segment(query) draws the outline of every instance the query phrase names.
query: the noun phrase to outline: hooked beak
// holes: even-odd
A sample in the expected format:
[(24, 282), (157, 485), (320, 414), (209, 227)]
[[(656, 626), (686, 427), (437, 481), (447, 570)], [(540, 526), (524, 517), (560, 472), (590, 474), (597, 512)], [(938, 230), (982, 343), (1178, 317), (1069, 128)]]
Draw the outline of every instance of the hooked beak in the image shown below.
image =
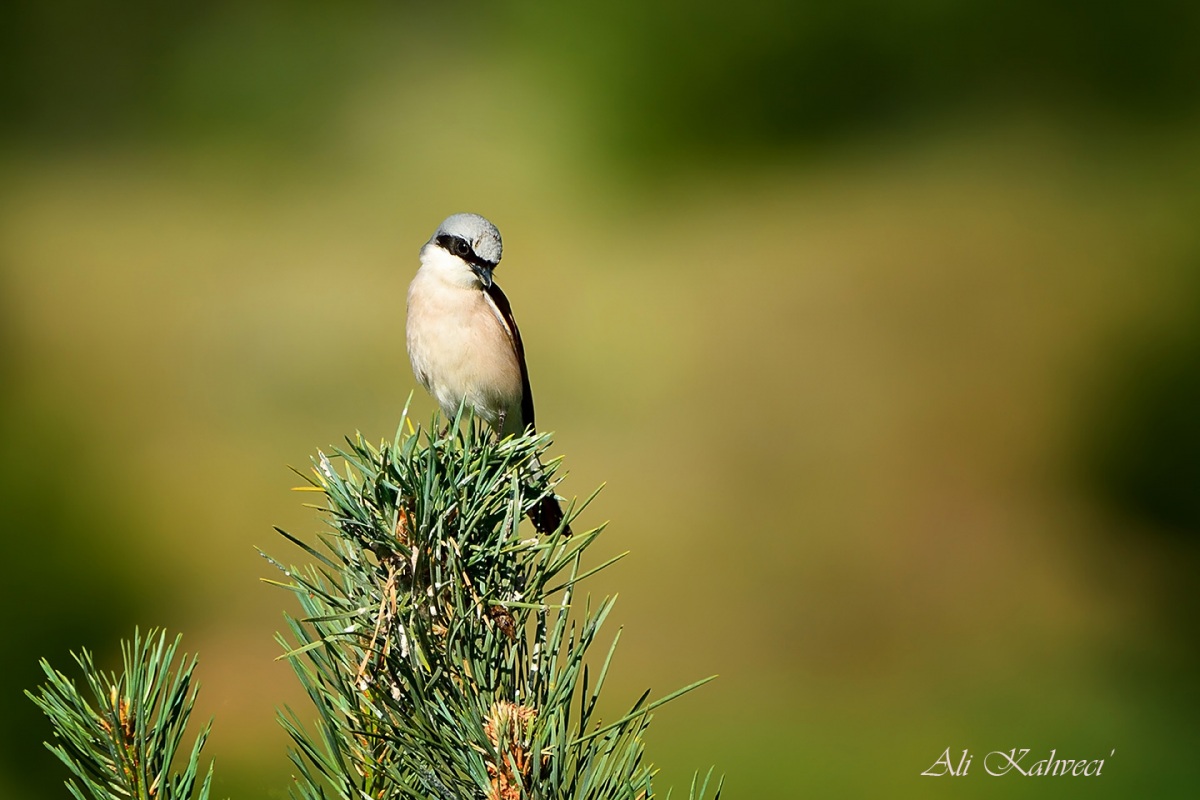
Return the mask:
[(485, 289), (491, 288), (493, 282), (493, 277), (492, 275), (494, 267), (486, 264), (477, 263), (471, 262), (470, 267), (479, 279)]

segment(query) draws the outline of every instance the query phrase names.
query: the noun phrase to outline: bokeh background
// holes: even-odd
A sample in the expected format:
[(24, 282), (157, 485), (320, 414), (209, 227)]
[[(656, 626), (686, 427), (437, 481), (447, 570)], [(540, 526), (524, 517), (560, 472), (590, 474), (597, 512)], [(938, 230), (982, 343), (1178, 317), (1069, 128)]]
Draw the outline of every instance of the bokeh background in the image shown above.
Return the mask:
[[(485, 3), (16, 2), (0, 9), (0, 493), (3, 526), (0, 797), (63, 798), (62, 771), (39, 745), (49, 728), (21, 692), (38, 683), (37, 658), (68, 666), (68, 650), (88, 645), (108, 660), (134, 626), (168, 626), (201, 654), (202, 715), (214, 715), (219, 796), (284, 797), (290, 772), (273, 709), (304, 701), (272, 639), (291, 598), (259, 582), (272, 571), (253, 549), (302, 560), (270, 527), (311, 535), (321, 523), (289, 489), (312, 452), (355, 432), (390, 438), (414, 383), (403, 351), (404, 295), (420, 246), (446, 214), (469, 209), (490, 216), (504, 233), (507, 254), (498, 274), (523, 324), (541, 421), (566, 456), (568, 496), (607, 486), (582, 521), (612, 521), (599, 550), (633, 555), (594, 581), (594, 593), (621, 593), (615, 622), (626, 626), (612, 684), (614, 710), (652, 686), (656, 695), (716, 672), (720, 680), (658, 712), (649, 744), (664, 789), (713, 763), (727, 775), (727, 797), (1195, 797), (1200, 742), (1196, 576), (1200, 499), (1200, 5), (1177, 2), (846, 0), (682, 4), (642, 0), (559, 7), (519, 0)], [(1015, 747), (1107, 761), (1102, 778), (988, 778), (982, 755)], [(947, 748), (976, 754), (966, 778), (919, 777)], [(433, 406), (417, 393), (418, 420)]]

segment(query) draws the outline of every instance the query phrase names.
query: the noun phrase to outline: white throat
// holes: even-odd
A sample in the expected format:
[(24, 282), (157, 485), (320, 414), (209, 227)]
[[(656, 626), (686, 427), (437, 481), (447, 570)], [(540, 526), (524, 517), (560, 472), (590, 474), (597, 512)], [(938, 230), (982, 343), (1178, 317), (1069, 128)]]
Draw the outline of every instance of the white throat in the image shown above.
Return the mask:
[(422, 247), (420, 254), (421, 267), (419, 273), (453, 286), (481, 290), (484, 285), (468, 263), (435, 244), (430, 243)]

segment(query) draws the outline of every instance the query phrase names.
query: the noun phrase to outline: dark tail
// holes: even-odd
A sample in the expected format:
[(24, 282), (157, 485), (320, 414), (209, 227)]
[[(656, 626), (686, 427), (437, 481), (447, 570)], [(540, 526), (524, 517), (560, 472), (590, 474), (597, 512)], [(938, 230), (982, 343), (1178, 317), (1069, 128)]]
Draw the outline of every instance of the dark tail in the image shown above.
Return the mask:
[(556, 498), (552, 496), (545, 496), (539, 500), (529, 512), (529, 519), (540, 534), (549, 534), (558, 531), (561, 525), (563, 535), (568, 536), (573, 535), (569, 525), (563, 525), (564, 513)]

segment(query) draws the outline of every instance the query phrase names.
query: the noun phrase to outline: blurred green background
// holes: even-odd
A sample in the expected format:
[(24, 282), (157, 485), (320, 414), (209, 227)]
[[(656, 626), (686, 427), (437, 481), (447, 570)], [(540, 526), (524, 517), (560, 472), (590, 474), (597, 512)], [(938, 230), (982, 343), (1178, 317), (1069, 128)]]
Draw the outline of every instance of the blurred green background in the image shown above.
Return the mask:
[[(301, 560), (270, 528), (318, 531), (288, 469), (358, 428), (373, 439), (392, 435), (413, 381), (403, 349), (404, 295), (419, 247), (447, 214), (471, 209), (498, 223), (507, 249), (499, 274), (525, 332), (539, 415), (569, 467), (568, 496), (608, 485), (583, 522), (613, 521), (599, 549), (634, 555), (594, 581), (593, 593), (621, 593), (616, 622), (627, 626), (612, 681), (614, 710), (651, 686), (657, 695), (714, 672), (722, 679), (658, 713), (649, 746), (666, 788), (714, 762), (727, 775), (728, 797), (1193, 797), (1196, 793), (1200, 443), (1200, 5), (1174, 2), (872, 0), (695, 4), (620, 0), (584, 8), (508, 0), (492, 3), (16, 2), (0, 9), (0, 484), (6, 547), (0, 798), (66, 798), (62, 771), (39, 745), (49, 728), (20, 692), (38, 683), (36, 660), (86, 645), (109, 657), (134, 626), (168, 626), (201, 654), (202, 715), (214, 714), (219, 796), (284, 797), (290, 772), (273, 708), (304, 702), (272, 639), (290, 598), (257, 580), (272, 573), (252, 547)], [(988, 778), (982, 756), (1015, 747), (1107, 761), (1102, 778)], [(947, 749), (976, 755), (966, 778), (919, 777)], [(433, 409), (418, 392), (417, 419)]]

